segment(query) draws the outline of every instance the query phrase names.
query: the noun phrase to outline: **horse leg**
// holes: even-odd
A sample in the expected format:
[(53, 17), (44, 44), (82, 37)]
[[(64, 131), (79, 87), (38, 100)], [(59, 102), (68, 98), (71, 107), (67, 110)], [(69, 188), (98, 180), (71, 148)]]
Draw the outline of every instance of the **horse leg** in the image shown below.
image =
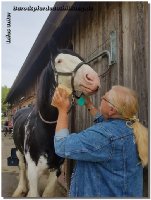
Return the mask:
[(25, 196), (27, 192), (27, 185), (26, 170), (26, 166), (24, 156), (19, 150), (16, 152), (16, 154), (19, 160), (19, 174), (20, 172), (19, 177), (19, 181), (18, 186), (14, 193), (13, 193), (12, 197), (16, 197)]
[(40, 196), (38, 192), (38, 172), (37, 167), (35, 163), (31, 158), (29, 153), (28, 153), (25, 155), (26, 161), (28, 164), (27, 174), (28, 178), (29, 187), (29, 191), (27, 195), (27, 197), (38, 197)]
[(55, 193), (57, 185), (57, 180), (56, 171), (52, 171), (54, 172), (50, 172), (47, 185), (43, 193), (42, 197), (55, 197)]

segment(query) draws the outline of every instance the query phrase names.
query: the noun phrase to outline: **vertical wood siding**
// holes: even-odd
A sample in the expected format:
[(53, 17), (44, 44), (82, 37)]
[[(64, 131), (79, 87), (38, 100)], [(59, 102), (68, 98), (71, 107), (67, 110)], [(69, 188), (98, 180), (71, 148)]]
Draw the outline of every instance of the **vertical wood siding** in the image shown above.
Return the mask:
[[(131, 88), (137, 91), (139, 100), (139, 117), (141, 121), (144, 125), (148, 126), (148, 83), (149, 79), (148, 75), (149, 71), (149, 46), (148, 37), (149, 29), (148, 22), (149, 20), (148, 15), (148, 11), (149, 7), (147, 2), (122, 2), (116, 3), (110, 2), (106, 3), (102, 2), (93, 2), (93, 12), (85, 12), (80, 15), (72, 26), (72, 31), (71, 38), (68, 38), (64, 35), (65, 38), (72, 41), (75, 51), (80, 54), (83, 58), (87, 59), (96, 48), (97, 50), (92, 56), (97, 54), (98, 52), (106, 49), (110, 50), (109, 36), (111, 31), (116, 31), (117, 35), (117, 63), (113, 65), (111, 71), (101, 82), (102, 87), (98, 93), (92, 97), (94, 103), (97, 107), (99, 105), (101, 96), (114, 85), (120, 84)], [(74, 131), (79, 131), (91, 125), (92, 124), (92, 120), (87, 111), (83, 106), (81, 110), (81, 108), (77, 105), (76, 112), (76, 120), (75, 118), (76, 130)], [(107, 62), (106, 58), (96, 60), (90, 64), (98, 74), (102, 73), (106, 70)]]
[[(71, 41), (73, 45), (73, 50), (78, 53), (87, 60), (97, 54), (97, 53), (106, 49), (110, 50), (109, 36), (111, 31), (116, 31), (117, 37), (116, 43), (117, 47), (116, 51), (117, 55), (117, 63), (112, 66), (111, 71), (101, 82), (101, 88), (99, 92), (91, 97), (94, 103), (98, 108), (100, 101), (100, 97), (114, 85), (124, 85), (137, 91), (139, 102), (139, 120), (146, 126), (148, 126), (148, 112), (149, 74), (149, 4), (146, 2), (92, 2), (93, 10), (92, 12), (84, 12), (77, 16), (76, 20), (62, 33), (58, 45), (66, 47), (69, 41)], [(76, 133), (92, 125), (92, 119), (85, 107), (81, 107), (77, 105), (76, 108), (76, 112), (74, 112), (75, 120), (70, 120), (70, 122), (73, 126)], [(102, 74), (107, 68), (108, 63), (106, 58), (100, 58), (90, 64), (98, 74)], [(69, 187), (72, 162), (67, 159), (67, 166), (65, 174), (67, 183)], [(144, 196), (148, 196), (148, 188), (147, 184), (148, 176), (147, 167), (144, 171)], [(64, 38), (63, 43), (62, 38)]]
[[(79, 17), (75, 23), (72, 28), (72, 41), (74, 48), (74, 50), (87, 60), (90, 54), (96, 49), (99, 49), (96, 53), (103, 50), (110, 48), (109, 39), (109, 35), (111, 31), (116, 31), (117, 35), (117, 63), (113, 65), (111, 71), (101, 82), (102, 87), (98, 93), (92, 97), (94, 103), (97, 107), (100, 102), (100, 96), (110, 89), (112, 85), (116, 85), (118, 84), (126, 86), (133, 89), (137, 91), (139, 102), (139, 118), (142, 123), (146, 126), (148, 126), (148, 104), (149, 82), (149, 6), (147, 2), (130, 2), (108, 3), (98, 2), (93, 4), (93, 12), (84, 13)], [(75, 123), (75, 132), (78, 132), (92, 125), (92, 119), (89, 115), (87, 110), (82, 106), (82, 110), (78, 105), (76, 108), (75, 121), (71, 123)], [(100, 74), (106, 71), (107, 59), (99, 59), (90, 65)], [(144, 171), (144, 196), (148, 196), (148, 174), (147, 167)]]

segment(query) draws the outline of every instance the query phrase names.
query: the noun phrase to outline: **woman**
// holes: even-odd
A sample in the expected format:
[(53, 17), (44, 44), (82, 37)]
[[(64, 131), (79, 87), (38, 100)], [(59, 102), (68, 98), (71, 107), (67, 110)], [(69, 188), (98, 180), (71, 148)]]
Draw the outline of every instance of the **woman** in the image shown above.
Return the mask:
[(69, 196), (72, 197), (142, 197), (143, 191), (143, 167), (148, 163), (148, 142), (147, 129), (141, 124), (136, 116), (138, 109), (138, 101), (135, 92), (125, 87), (119, 86), (113, 86), (111, 90), (109, 91), (101, 98), (101, 102), (99, 108), (99, 113), (93, 105), (89, 98), (86, 98), (86, 106), (91, 114), (95, 116), (95, 124), (91, 127), (77, 134), (73, 133), (69, 135), (68, 124), (68, 117), (67, 112), (69, 108), (69, 100), (65, 91), (56, 89), (53, 100), (53, 104), (58, 108), (59, 114), (56, 128), (56, 132), (54, 141), (55, 145), (55, 150), (58, 155), (63, 157), (73, 159), (77, 161), (72, 177)]

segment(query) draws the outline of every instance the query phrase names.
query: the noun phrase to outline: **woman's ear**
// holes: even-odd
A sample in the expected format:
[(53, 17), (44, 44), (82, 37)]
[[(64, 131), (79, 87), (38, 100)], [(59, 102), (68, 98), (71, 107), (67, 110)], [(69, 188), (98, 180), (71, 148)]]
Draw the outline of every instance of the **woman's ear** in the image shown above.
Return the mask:
[(117, 110), (113, 107), (110, 107), (109, 114), (110, 117), (116, 115), (117, 114)]

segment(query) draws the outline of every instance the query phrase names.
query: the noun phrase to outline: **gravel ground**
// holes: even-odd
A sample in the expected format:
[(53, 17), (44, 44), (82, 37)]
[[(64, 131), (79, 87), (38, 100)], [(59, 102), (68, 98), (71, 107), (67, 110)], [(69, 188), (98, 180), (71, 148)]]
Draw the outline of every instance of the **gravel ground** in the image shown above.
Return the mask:
[(17, 186), (18, 182), (19, 174), (19, 170), (17, 166), (7, 166), (7, 156), (8, 158), (11, 154), (11, 148), (13, 148), (15, 147), (13, 141), (12, 136), (8, 134), (6, 138), (2, 132), (2, 197), (11, 197), (13, 193)]
[[(14, 145), (13, 139), (11, 135), (7, 135), (6, 138), (2, 132), (2, 135), (2, 171), (2, 197), (6, 198), (11, 197), (16, 188), (17, 188), (19, 176), (19, 171), (18, 166), (7, 166), (7, 156), (8, 158), (11, 154), (11, 148), (12, 148), (16, 147)], [(66, 190), (58, 183), (55, 191), (56, 197), (66, 197)], [(43, 177), (40, 182), (41, 188), (44, 188), (44, 186), (46, 183), (47, 182), (44, 176)]]

